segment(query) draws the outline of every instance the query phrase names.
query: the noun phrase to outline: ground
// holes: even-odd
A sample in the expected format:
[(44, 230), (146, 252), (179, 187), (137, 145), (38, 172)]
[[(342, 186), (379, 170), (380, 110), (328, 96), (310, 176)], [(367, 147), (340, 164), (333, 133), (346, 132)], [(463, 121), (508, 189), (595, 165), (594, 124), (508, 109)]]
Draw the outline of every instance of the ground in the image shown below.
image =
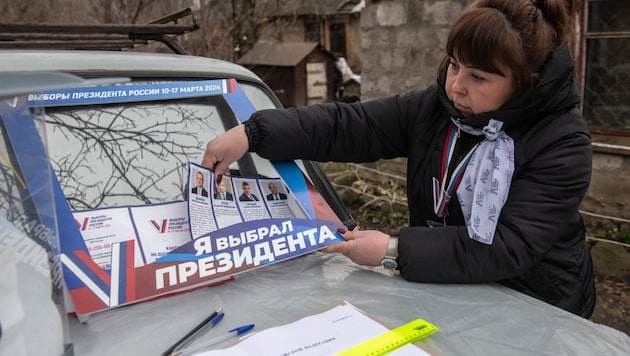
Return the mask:
[[(599, 239), (588, 239), (593, 259), (597, 296), (595, 310), (590, 320), (599, 324), (603, 324), (624, 332), (630, 336), (630, 246)], [(362, 229), (377, 229), (387, 233), (394, 234), (399, 230), (404, 219), (404, 209), (399, 210), (394, 208), (389, 204), (376, 201), (372, 203), (362, 203), (358, 200), (348, 199), (345, 195), (344, 200), (351, 214), (360, 225)]]
[(589, 240), (594, 263), (597, 298), (595, 310), (591, 320), (597, 323), (606, 325), (622, 331), (630, 335), (630, 247), (626, 245), (617, 244), (601, 240), (595, 241)]

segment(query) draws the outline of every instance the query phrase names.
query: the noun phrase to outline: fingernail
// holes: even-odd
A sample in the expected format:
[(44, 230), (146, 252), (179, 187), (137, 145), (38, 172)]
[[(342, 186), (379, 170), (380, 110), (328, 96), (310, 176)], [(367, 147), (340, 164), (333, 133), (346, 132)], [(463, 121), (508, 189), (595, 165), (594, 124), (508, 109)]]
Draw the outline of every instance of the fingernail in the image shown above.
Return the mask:
[(217, 175), (216, 181), (218, 185), (219, 184), (220, 184), (222, 180), (222, 175)]
[(344, 234), (348, 231), (345, 229), (341, 228), (337, 228), (337, 232), (341, 234)]

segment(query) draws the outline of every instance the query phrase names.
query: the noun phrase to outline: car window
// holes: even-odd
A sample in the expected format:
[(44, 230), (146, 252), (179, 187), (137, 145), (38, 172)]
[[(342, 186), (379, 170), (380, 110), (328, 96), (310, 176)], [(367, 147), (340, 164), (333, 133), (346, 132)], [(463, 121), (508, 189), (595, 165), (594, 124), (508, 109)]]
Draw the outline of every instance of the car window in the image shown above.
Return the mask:
[[(151, 204), (185, 199), (187, 179), (186, 174), (187, 161), (200, 162), (207, 142), (240, 122), (222, 95), (204, 97), (95, 105), (45, 107), (47, 143), (51, 161), (65, 195), (72, 209), (77, 210), (124, 205)], [(235, 174), (253, 176), (279, 176), (270, 162), (255, 155), (248, 156), (230, 166)], [(241, 87), (256, 109), (271, 108), (275, 107), (273, 100), (257, 86), (245, 84)]]
[(256, 108), (257, 110), (268, 109), (276, 108), (277, 107), (274, 103), (269, 95), (259, 87), (251, 84), (241, 83), (241, 87), (249, 99)]

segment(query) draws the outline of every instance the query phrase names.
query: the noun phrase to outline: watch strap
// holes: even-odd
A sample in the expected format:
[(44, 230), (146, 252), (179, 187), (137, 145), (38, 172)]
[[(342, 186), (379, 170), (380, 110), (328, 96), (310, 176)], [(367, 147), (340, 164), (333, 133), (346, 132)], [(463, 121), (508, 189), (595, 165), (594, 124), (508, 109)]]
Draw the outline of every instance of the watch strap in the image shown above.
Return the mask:
[(398, 266), (396, 258), (397, 258), (397, 252), (398, 236), (390, 236), (385, 256), (381, 261), (382, 266), (388, 269), (397, 269)]
[(388, 245), (385, 257), (395, 258), (394, 259), (397, 257), (397, 254), (398, 236), (390, 236), (390, 237), (388, 241)]

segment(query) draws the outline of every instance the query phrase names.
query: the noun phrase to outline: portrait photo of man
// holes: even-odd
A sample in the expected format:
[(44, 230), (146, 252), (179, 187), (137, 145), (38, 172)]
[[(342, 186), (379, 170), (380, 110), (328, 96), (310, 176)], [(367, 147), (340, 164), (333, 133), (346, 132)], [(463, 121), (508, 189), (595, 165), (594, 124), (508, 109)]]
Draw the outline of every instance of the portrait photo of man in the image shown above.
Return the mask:
[(226, 178), (222, 179), (220, 183), (217, 184), (217, 190), (214, 195), (215, 200), (233, 200), (233, 196), (232, 193), (228, 192), (226, 186), (225, 179)]
[(279, 192), (277, 185), (273, 182), (268, 183), (269, 192), (271, 192), (266, 196), (267, 200), (285, 200), (287, 199), (287, 195), (283, 193)]
[(239, 197), (239, 201), (259, 201), (259, 200), (251, 191), (251, 187), (249, 183), (244, 181), (242, 184), (242, 188), (243, 192)]
[(197, 172), (196, 175), (196, 183), (197, 185), (191, 189), (191, 194), (195, 195), (199, 195), (204, 197), (208, 197), (209, 196), (208, 192), (204, 187), (204, 176), (201, 172)]

